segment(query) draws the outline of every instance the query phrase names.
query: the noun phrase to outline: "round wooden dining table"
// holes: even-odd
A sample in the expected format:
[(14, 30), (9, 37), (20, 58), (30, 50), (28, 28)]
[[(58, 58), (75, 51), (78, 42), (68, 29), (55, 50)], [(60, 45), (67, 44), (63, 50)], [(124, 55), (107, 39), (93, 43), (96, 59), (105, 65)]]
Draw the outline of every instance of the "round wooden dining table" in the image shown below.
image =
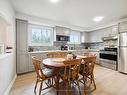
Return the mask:
[(48, 59), (44, 59), (42, 63), (47, 66), (52, 67), (61, 68), (59, 67), (64, 67), (65, 66), (63, 62), (64, 61), (68, 59), (64, 58), (46, 58)]
[[(57, 95), (59, 95), (59, 78), (60, 80), (59, 73), (60, 69), (65, 66), (63, 62), (67, 60), (66, 56), (65, 58), (47, 58), (42, 61), (42, 65), (43, 64), (48, 67), (50, 68), (54, 68), (56, 72), (56, 85)], [(88, 56), (84, 56), (78, 55), (77, 56), (76, 60), (78, 58), (79, 59), (83, 59), (87, 57)]]

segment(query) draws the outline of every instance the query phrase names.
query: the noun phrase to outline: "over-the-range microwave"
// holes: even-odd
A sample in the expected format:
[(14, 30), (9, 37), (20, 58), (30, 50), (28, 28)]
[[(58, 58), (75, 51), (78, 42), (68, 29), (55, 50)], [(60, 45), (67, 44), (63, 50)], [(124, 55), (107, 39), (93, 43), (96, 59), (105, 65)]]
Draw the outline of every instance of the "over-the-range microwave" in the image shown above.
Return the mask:
[(60, 35), (56, 35), (56, 41), (70, 41), (70, 37), (68, 36)]

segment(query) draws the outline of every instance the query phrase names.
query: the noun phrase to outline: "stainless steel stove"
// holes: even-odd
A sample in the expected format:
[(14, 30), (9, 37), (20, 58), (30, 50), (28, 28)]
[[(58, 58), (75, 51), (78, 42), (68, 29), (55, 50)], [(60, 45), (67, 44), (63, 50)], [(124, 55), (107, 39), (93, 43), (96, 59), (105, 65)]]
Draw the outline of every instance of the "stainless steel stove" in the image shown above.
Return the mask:
[(100, 59), (100, 65), (110, 69), (117, 70), (117, 48), (106, 48), (108, 47), (104, 48), (102, 51), (101, 49), (99, 55)]

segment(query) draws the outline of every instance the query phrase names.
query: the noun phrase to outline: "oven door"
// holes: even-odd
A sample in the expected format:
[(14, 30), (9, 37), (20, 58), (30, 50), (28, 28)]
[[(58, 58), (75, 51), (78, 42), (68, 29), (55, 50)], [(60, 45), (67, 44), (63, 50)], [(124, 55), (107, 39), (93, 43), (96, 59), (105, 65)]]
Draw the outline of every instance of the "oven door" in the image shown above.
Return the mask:
[(100, 61), (99, 61), (101, 66), (105, 67), (110, 69), (117, 70), (117, 55), (110, 54), (104, 53), (100, 53)]
[(104, 53), (100, 53), (100, 58), (103, 59), (114, 61), (117, 61), (117, 55), (110, 54)]

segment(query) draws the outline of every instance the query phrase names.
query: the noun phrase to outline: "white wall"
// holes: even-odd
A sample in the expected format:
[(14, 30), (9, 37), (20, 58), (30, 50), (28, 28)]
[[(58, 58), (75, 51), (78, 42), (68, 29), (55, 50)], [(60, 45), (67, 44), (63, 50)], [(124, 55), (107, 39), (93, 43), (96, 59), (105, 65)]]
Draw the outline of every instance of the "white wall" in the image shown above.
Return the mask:
[[(16, 74), (16, 69), (15, 52), (13, 52), (13, 55), (12, 53), (9, 57), (8, 55), (5, 59), (7, 60), (4, 60), (0, 59), (0, 70), (1, 74), (0, 75), (0, 85), (2, 84), (4, 85), (0, 86), (0, 95), (6, 95), (4, 94), (8, 95), (8, 93), (5, 93), (9, 90), (8, 88), (11, 82)], [(15, 43), (15, 14), (13, 9), (10, 3), (10, 0), (0, 0), (0, 17), (4, 18), (6, 22), (7, 22), (9, 26), (7, 31), (8, 31), (7, 35), (8, 35), (6, 43), (7, 45), (10, 44), (15, 49), (16, 44)]]
[[(0, 24), (0, 42), (1, 44), (5, 43), (6, 39), (5, 41), (6, 33), (6, 29), (5, 25)], [(0, 23), (1, 23), (1, 22), (0, 21)]]
[(41, 18), (33, 16), (27, 15), (22, 13), (16, 12), (16, 18), (19, 19), (27, 20), (30, 22), (28, 23), (36, 24), (45, 25), (55, 27), (53, 26), (58, 26), (65, 27), (73, 29), (71, 30), (83, 31), (86, 29), (82, 27), (81, 27), (68, 24), (54, 21), (52, 20)]

